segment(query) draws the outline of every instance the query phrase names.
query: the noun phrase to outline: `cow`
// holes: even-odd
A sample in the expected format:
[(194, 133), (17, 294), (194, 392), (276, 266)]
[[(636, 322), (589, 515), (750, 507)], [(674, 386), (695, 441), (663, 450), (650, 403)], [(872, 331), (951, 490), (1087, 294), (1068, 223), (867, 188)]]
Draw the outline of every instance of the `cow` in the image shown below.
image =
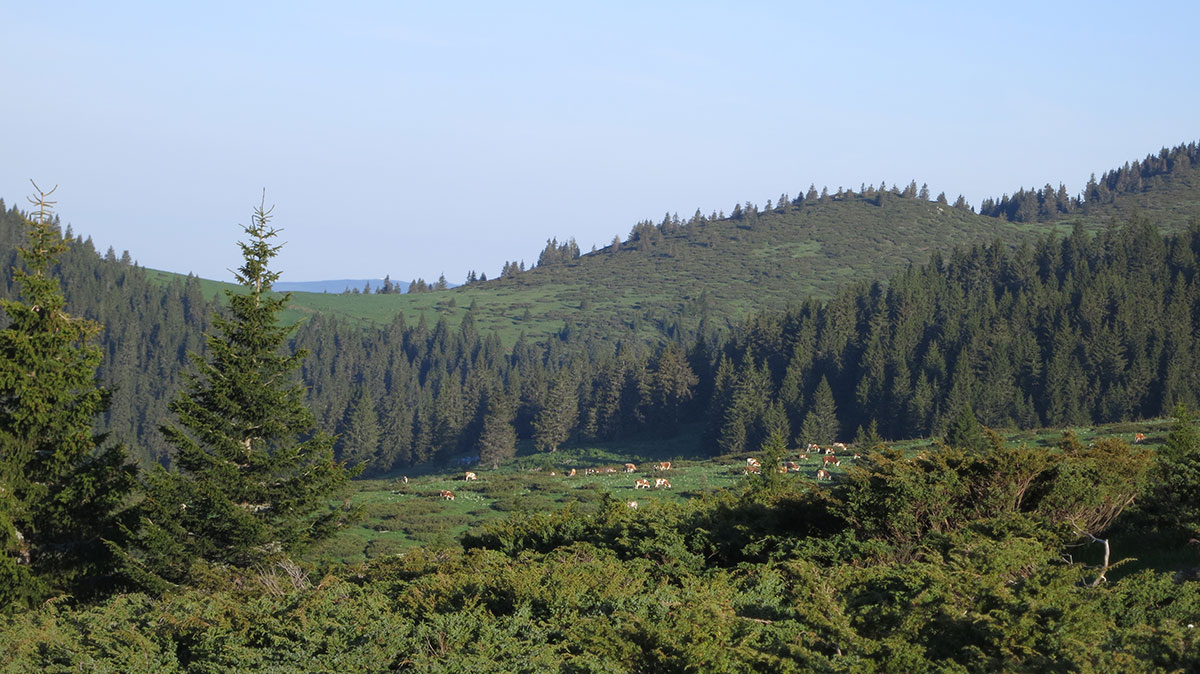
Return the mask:
[(588, 468), (585, 470), (585, 474), (588, 475), (599, 474), (599, 469), (593, 468)]
[(644, 478), (640, 478), (635, 481), (635, 489), (650, 489), (651, 487), (649, 480)]
[(831, 446), (832, 447), (825, 448), (822, 450), (824, 454), (829, 455), (834, 454), (835, 452), (835, 448)]
[(761, 474), (761, 467), (756, 464), (754, 465), (748, 465), (744, 470), (744, 474)]
[(656, 463), (655, 467), (655, 471), (667, 471), (671, 470), (672, 466), (671, 461), (664, 461)]
[(632, 463), (624, 463), (624, 473), (634, 473), (637, 469), (636, 465)]
[(848, 448), (844, 443), (838, 442), (833, 443), (833, 448), (840, 451), (844, 451)]
[(831, 465), (836, 466), (840, 466), (840, 459), (834, 455), (828, 455), (823, 457), (822, 458), (822, 465), (827, 467)]
[(668, 479), (662, 478), (656, 478), (655, 483), (655, 488), (671, 488), (671, 485)]
[(465, 472), (464, 481), (474, 481), (478, 479), (476, 473), (469, 471)]
[(799, 458), (800, 461), (807, 461), (809, 458), (808, 454), (800, 454), (798, 458)]
[(440, 495), (442, 499), (447, 500), (454, 501), (455, 497), (452, 491), (448, 490), (441, 490)]
[(556, 476), (556, 472), (554, 471), (550, 471), (549, 474), (550, 477)]
[(567, 474), (568, 477), (572, 477), (576, 476), (577, 472), (576, 469), (572, 468)]
[(632, 500), (627, 503), (628, 508), (635, 510), (638, 508), (638, 503), (636, 500)]
[(1144, 441), (1146, 436), (1142, 433), (1135, 433), (1134, 443), (1136, 444), (1140, 443)]
[(757, 459), (753, 457), (746, 458), (746, 463), (748, 467), (759, 467), (760, 463)]
[(810, 452), (820, 452), (821, 447), (815, 443), (809, 443), (806, 449)]
[(861, 455), (857, 453), (856, 453), (852, 455), (853, 460), (859, 460), (861, 457)]
[(832, 480), (832, 475), (830, 472), (823, 469), (818, 469), (816, 476), (816, 480)]
[(402, 479), (402, 480), (404, 484), (408, 484), (409, 481), (407, 476), (403, 476)]
[(783, 470), (780, 472), (799, 472), (800, 469), (797, 463), (791, 461), (783, 462)]
[(605, 474), (610, 474), (615, 473), (617, 472), (615, 468), (611, 467), (607, 467), (603, 470)]

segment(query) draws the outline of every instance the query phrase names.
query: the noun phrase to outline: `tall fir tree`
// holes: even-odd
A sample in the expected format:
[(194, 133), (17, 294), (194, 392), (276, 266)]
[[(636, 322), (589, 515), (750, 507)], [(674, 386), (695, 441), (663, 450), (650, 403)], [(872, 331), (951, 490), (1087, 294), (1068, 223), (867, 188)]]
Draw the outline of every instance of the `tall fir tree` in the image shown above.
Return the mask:
[(831, 388), (826, 378), (822, 377), (813, 395), (813, 402), (802, 423), (798, 445), (804, 446), (811, 443), (822, 445), (830, 444), (838, 439), (840, 428), (834, 399)]
[(353, 514), (332, 505), (333, 496), (347, 484), (350, 474), (333, 456), (333, 437), (313, 431), (314, 417), (304, 405), (304, 389), (293, 377), (305, 353), (283, 353), (291, 327), (280, 326), (279, 315), (290, 296), (270, 292), (279, 273), (267, 268), (281, 246), (270, 243), (279, 231), (269, 225), (270, 213), (263, 201), (244, 230), (250, 240), (239, 243), (245, 262), (236, 274), (241, 292), (226, 291), (230, 317), (218, 316), (212, 321), (217, 333), (207, 335), (208, 358), (193, 353), (194, 369), (185, 388), (170, 405), (176, 420), (161, 427), (175, 451), (172, 470), (157, 469), (149, 476), (137, 547), (127, 558), (131, 575), (155, 590), (193, 577), (195, 563), (245, 568), (300, 554), (311, 544), (336, 532)]
[(509, 397), (499, 391), (492, 391), (487, 394), (486, 410), (478, 443), (480, 465), (489, 465), (494, 469), (498, 468), (499, 464), (515, 456), (517, 436), (512, 423), (514, 415), (513, 403)]
[(105, 436), (95, 434), (92, 426), (105, 409), (109, 396), (95, 378), (102, 351), (91, 342), (101, 329), (96, 323), (67, 314), (60, 284), (50, 273), (68, 245), (61, 236), (49, 196), (34, 184), (38, 196), (30, 199), (36, 210), (24, 220), (28, 242), (18, 251), (27, 268), (13, 270), (22, 300), (0, 300), (10, 324), (0, 332), (0, 609), (30, 604), (64, 592), (87, 596), (111, 586), (114, 559), (102, 541), (119, 538), (123, 506), (134, 484), (134, 468), (128, 464), (124, 447), (106, 442)]

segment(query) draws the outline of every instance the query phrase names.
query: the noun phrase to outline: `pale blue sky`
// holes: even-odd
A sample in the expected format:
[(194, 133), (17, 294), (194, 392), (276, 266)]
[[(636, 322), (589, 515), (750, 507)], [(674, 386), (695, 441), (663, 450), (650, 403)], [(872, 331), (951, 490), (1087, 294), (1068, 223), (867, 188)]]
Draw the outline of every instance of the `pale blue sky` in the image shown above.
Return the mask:
[(100, 248), (126, 249), (145, 266), (227, 280), (239, 260), (235, 242), (265, 186), (287, 244), (277, 262), (285, 280), (382, 277), (462, 280), (470, 268), (494, 276), (506, 259), (535, 260), (547, 237), (576, 237), (583, 251), (626, 235), (637, 220), (730, 209), (737, 201), (765, 202), (809, 187), (916, 181), (973, 203), (1020, 187), (1062, 182), (1075, 194), (1089, 177), (1164, 147), (1200, 139), (1200, 58), (1194, 44), (1200, 5), (1194, 2), (1120, 3), (840, 3), (748, 2), (701, 3), (113, 2), (0, 2), (0, 74), (9, 100), (1, 110), (0, 198), (23, 205), (30, 179), (59, 186), (59, 214)]

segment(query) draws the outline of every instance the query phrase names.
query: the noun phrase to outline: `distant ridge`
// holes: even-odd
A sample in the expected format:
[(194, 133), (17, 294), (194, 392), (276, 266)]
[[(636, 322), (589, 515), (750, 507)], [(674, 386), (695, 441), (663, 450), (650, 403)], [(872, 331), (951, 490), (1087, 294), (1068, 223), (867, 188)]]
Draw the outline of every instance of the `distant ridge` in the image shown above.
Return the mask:
[[(329, 293), (338, 294), (348, 290), (362, 290), (366, 284), (370, 284), (371, 290), (376, 291), (384, 285), (384, 279), (340, 279), (336, 280), (327, 280), (296, 282), (279, 282), (274, 284), (274, 289), (279, 291), (294, 292)], [(400, 287), (401, 292), (407, 292), (409, 283), (396, 280), (393, 284)]]

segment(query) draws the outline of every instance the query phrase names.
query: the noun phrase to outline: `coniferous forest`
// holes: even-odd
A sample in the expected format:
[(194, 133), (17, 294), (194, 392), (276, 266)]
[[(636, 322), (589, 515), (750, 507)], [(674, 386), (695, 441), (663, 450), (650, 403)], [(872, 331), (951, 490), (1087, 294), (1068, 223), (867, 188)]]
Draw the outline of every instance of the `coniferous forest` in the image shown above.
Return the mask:
[[(551, 337), (509, 340), (477, 328), (472, 306), (458, 323), (399, 315), (385, 325), (317, 313), (297, 322), (283, 320), (290, 297), (273, 291), (277, 230), (264, 200), (245, 229), (236, 289), (214, 296), (199, 278), (167, 279), (62, 228), (49, 193), (37, 190), (31, 211), (0, 207), (3, 316), (0, 320), (0, 638), (6, 671), (551, 671), (576, 672), (1195, 671), (1200, 668), (1200, 433), (1195, 410), (1200, 403), (1200, 223), (1163, 227), (1152, 212), (1110, 210), (1103, 228), (1042, 229), (1031, 238), (945, 249), (884, 279), (852, 282), (826, 297), (795, 296), (787, 309), (753, 310), (722, 329), (669, 329), (655, 336), (565, 326)], [(664, 444), (690, 447), (661, 473), (685, 485), (688, 471), (718, 479), (668, 500), (604, 486), (553, 508), (512, 507), (452, 540), (349, 563), (328, 556), (328, 544), (364, 519), (363, 485), (387, 485), (400, 517), (455, 497), (436, 482), (461, 464), (510, 493), (510, 503), (553, 489), (578, 448), (604, 444), (646, 465)], [(984, 215), (1025, 223), (1116, 205), (1117, 196), (1170, 188), (1176, 165), (1196, 163), (1192, 144), (1104, 175), (1076, 199), (1050, 187), (983, 204)], [(549, 240), (538, 267), (567, 267), (581, 256), (576, 243)], [(1166, 431), (1153, 438), (1117, 431), (1080, 437), (1074, 428), (1130, 428), (1164, 416)], [(803, 476), (789, 470), (807, 449), (850, 442)], [(1052, 444), (1013, 443), (1005, 431), (1056, 428)], [(526, 272), (508, 262), (496, 282), (508, 282)], [(939, 203), (913, 184), (904, 198)], [(481, 498), (463, 484), (459, 498)]]

